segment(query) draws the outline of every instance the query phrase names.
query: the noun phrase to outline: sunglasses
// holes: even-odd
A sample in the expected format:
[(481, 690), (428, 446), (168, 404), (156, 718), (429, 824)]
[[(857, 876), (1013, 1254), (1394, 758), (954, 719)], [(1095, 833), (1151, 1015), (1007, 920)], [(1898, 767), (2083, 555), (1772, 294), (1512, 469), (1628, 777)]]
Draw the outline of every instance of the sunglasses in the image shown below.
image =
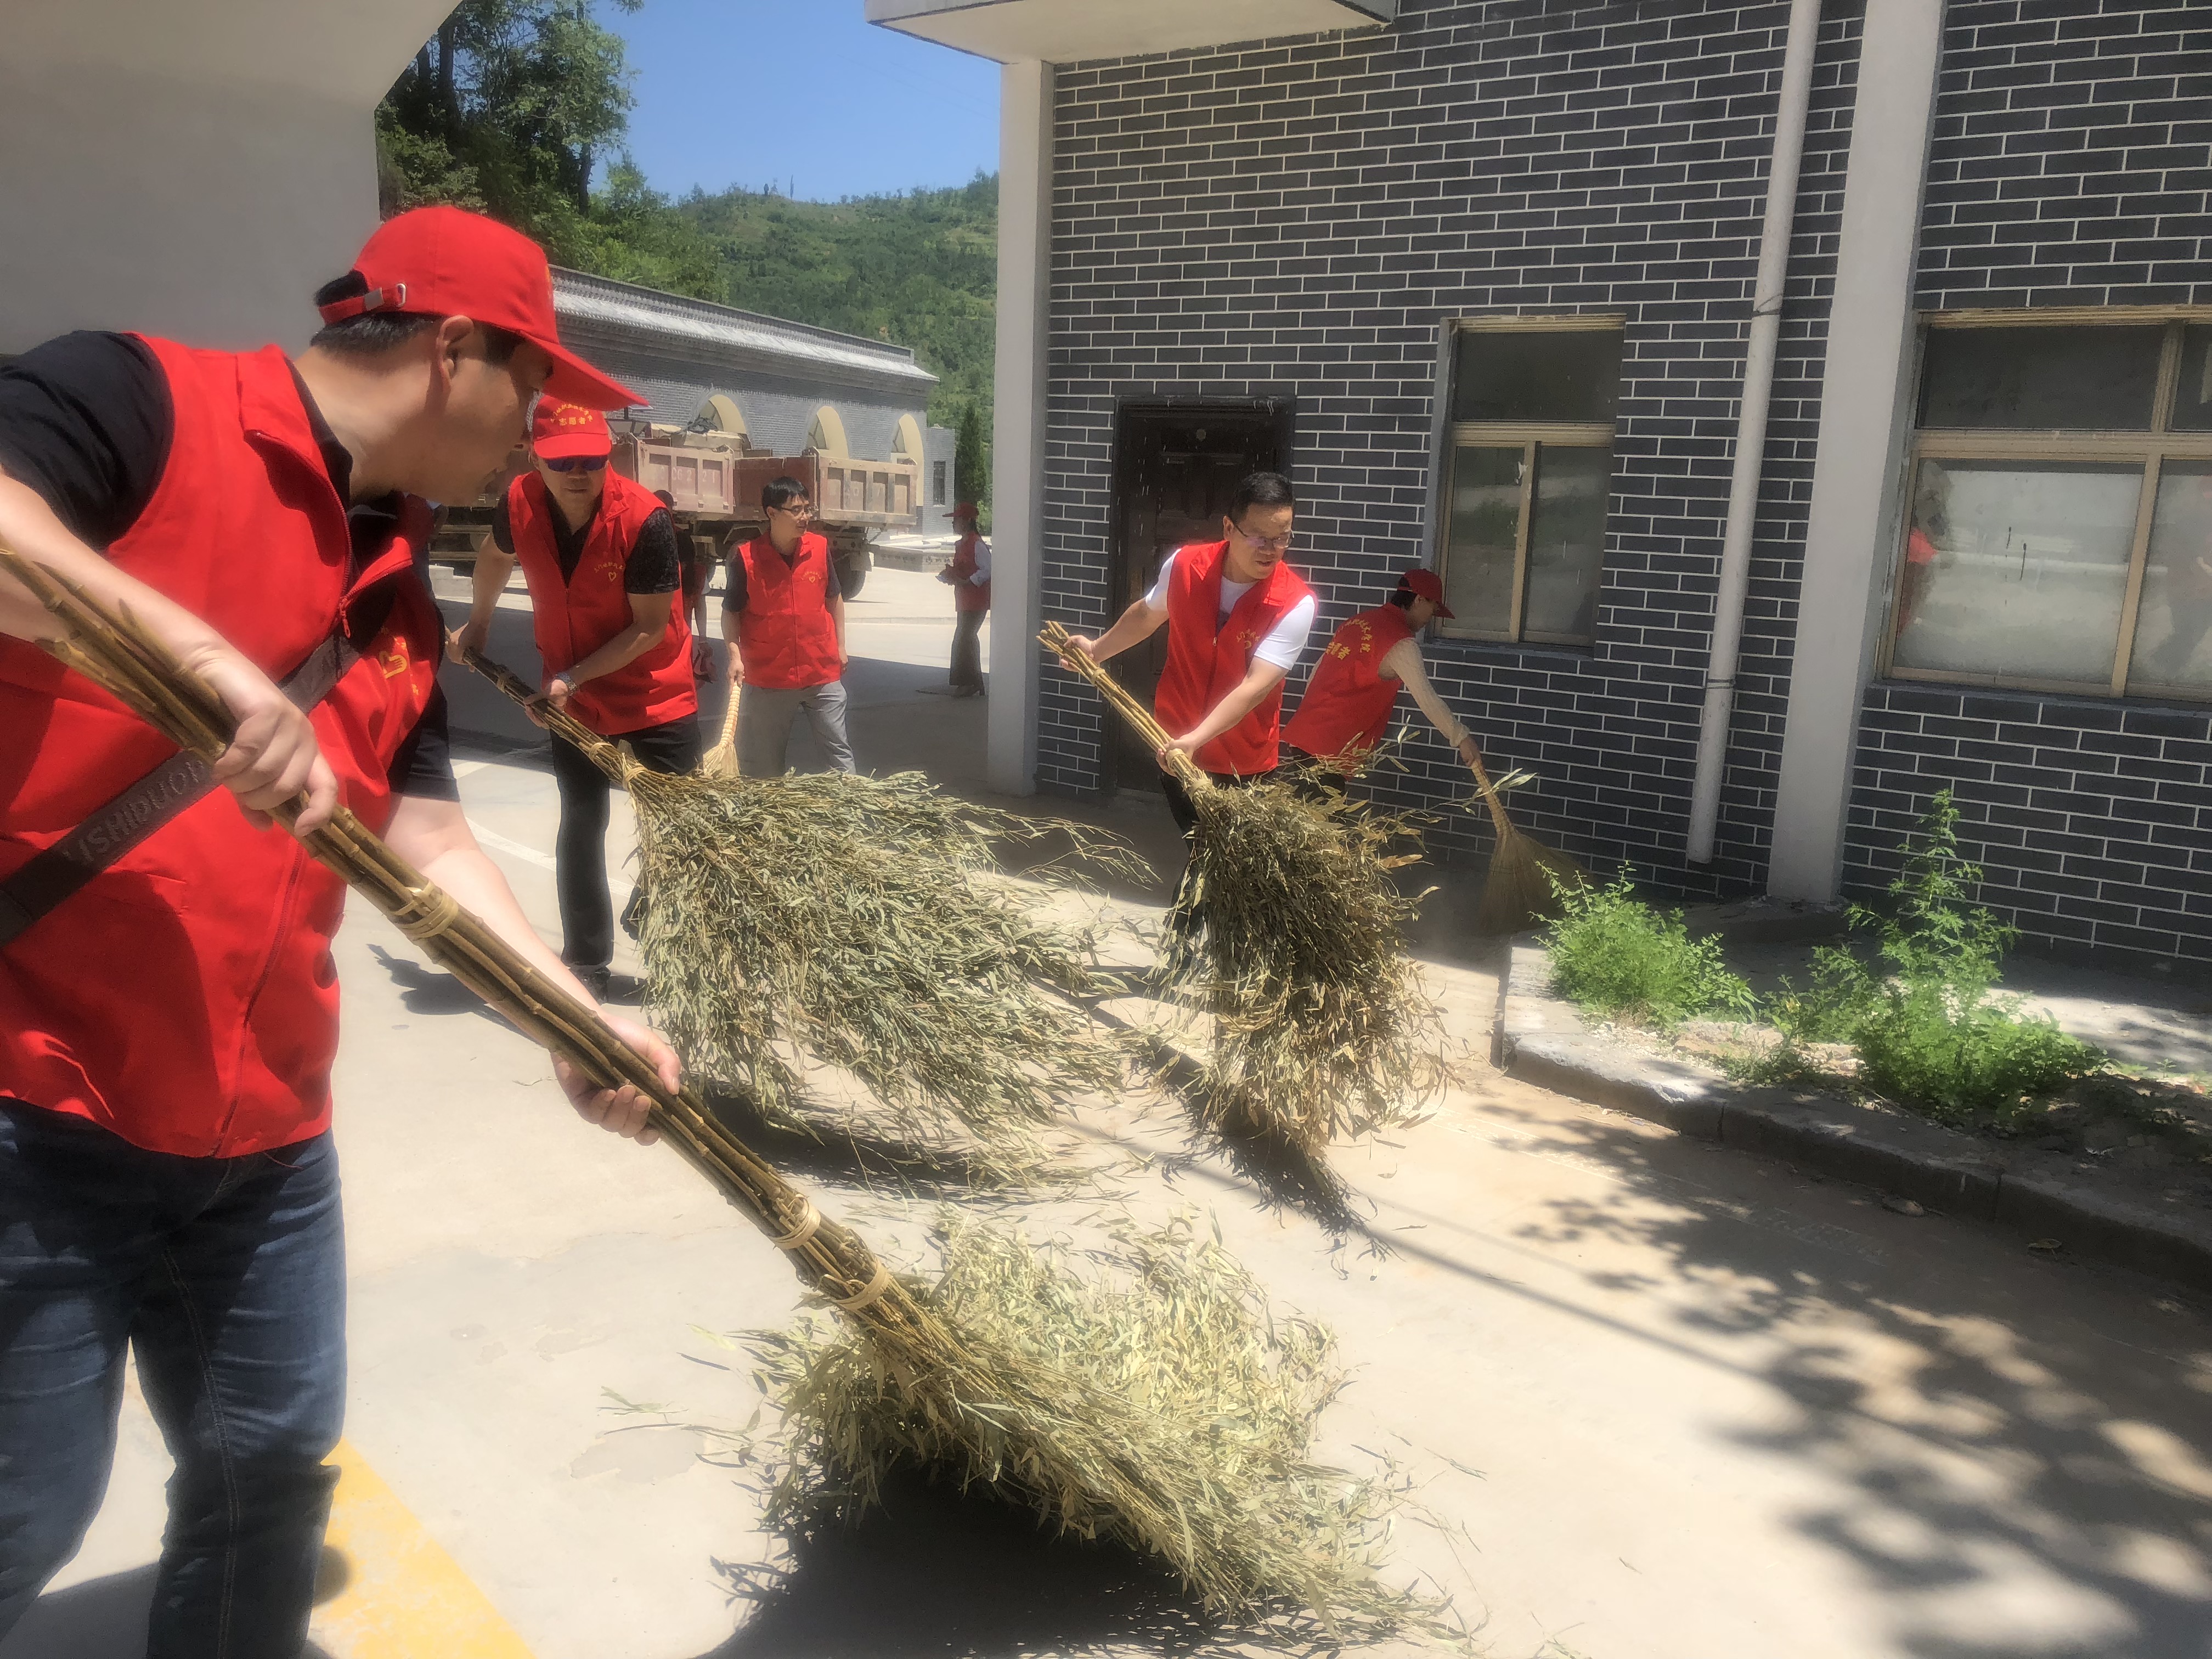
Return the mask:
[(541, 464), (550, 471), (564, 474), (580, 471), (595, 471), (604, 469), (608, 464), (608, 458), (604, 456), (541, 459)]

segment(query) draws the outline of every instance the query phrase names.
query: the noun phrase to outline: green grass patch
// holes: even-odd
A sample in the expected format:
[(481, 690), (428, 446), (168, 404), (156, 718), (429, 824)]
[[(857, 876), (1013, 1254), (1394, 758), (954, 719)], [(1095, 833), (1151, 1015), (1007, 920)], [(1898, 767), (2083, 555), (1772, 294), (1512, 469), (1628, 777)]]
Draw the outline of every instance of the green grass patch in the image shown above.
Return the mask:
[(1608, 886), (1556, 886), (1565, 914), (1544, 934), (1551, 959), (1553, 990), (1595, 1017), (1670, 1029), (1688, 1018), (1707, 1014), (1743, 1019), (1753, 1017), (1757, 1000), (1745, 981), (1725, 967), (1717, 938), (1690, 939), (1680, 910), (1662, 912), (1636, 897), (1629, 873), (1625, 869)]

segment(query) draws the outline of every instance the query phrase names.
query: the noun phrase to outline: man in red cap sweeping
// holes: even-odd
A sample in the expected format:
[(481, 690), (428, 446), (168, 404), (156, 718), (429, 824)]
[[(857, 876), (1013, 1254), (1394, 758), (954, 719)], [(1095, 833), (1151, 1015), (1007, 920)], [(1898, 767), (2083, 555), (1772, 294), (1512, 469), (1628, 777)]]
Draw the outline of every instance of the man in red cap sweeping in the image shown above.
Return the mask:
[(1387, 604), (1355, 615), (1337, 630), (1283, 736), (1284, 757), (1298, 765), (1298, 777), (1323, 787), (1342, 788), (1343, 780), (1360, 768), (1382, 740), (1401, 686), (1465, 762), (1473, 764), (1476, 751), (1473, 738), (1433, 689), (1425, 673), (1418, 641), (1420, 630), (1437, 617), (1449, 619), (1454, 614), (1444, 604), (1441, 580), (1434, 571), (1417, 567), (1404, 571)]
[[(697, 764), (701, 750), (690, 622), (682, 599), (682, 569), (671, 514), (652, 490), (610, 470), (612, 439), (603, 414), (549, 395), (539, 401), (532, 425), (532, 469), (514, 478), (495, 516), (492, 540), (475, 565), (471, 616), (454, 636), (453, 655), (483, 648), (498, 599), (519, 558), (529, 589), (545, 702), (575, 716), (598, 734), (628, 744), (641, 765), (666, 774), (687, 773)], [(567, 964), (599, 995), (635, 996), (635, 983), (613, 984), (613, 920), (604, 853), (612, 782), (578, 748), (556, 735), (550, 746), (562, 807), (556, 845), (556, 882)], [(641, 913), (642, 888), (625, 923)]]
[(950, 664), (949, 690), (954, 696), (979, 696), (985, 690), (981, 666), (980, 631), (990, 605), (991, 546), (978, 532), (978, 508), (974, 502), (961, 502), (952, 514), (957, 535), (952, 556), (938, 580), (952, 586), (956, 613), (956, 629)]
[[(330, 950), (345, 889), (264, 813), (304, 793), (303, 830), (344, 804), (557, 983), (586, 994), (536, 935), (460, 814), (434, 674), (443, 640), (428, 582), (428, 499), (471, 500), (512, 454), (539, 389), (584, 406), (620, 406), (632, 397), (561, 348), (544, 253), (516, 233), (453, 209), (429, 209), (390, 221), (318, 300), (325, 326), (295, 363), (274, 347), (240, 355), (118, 333), (64, 336), (0, 368), (0, 539), (150, 629), (217, 691), (239, 722), (232, 748), (204, 767), (36, 647), (56, 624), (19, 585), (0, 576), (0, 1628), (3, 1638), (82, 1538), (106, 1486), (128, 1349), (176, 1464), (146, 1650), (150, 1659), (277, 1659), (303, 1645), (343, 1411), (344, 1273), (330, 1118), (338, 999)], [(556, 1056), (556, 1075), (585, 1117), (644, 1139), (647, 1103), (632, 1091), (599, 1091)], [(675, 1058), (641, 1027), (608, 1023), (674, 1082)]]
[[(1170, 750), (1185, 751), (1219, 784), (1235, 785), (1272, 772), (1278, 764), (1283, 682), (1305, 646), (1318, 606), (1310, 588), (1284, 562), (1295, 518), (1295, 495), (1287, 477), (1260, 471), (1242, 481), (1223, 520), (1224, 540), (1179, 548), (1164, 560), (1152, 588), (1097, 639), (1073, 635), (1069, 645), (1102, 664), (1167, 625), (1168, 653), (1156, 692), (1155, 717), (1175, 738), (1159, 757), (1164, 769)], [(1187, 837), (1194, 832), (1198, 818), (1184, 787), (1170, 771), (1163, 782), (1170, 809)]]

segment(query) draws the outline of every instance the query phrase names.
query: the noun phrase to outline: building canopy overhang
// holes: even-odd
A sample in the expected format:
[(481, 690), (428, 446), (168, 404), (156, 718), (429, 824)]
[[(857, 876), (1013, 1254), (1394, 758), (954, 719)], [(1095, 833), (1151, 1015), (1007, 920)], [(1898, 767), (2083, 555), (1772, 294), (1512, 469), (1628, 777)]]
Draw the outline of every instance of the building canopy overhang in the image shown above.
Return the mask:
[(1397, 0), (866, 0), (868, 21), (1000, 63), (1039, 62), (1065, 64), (1222, 46), (1234, 42), (1373, 27), (1395, 20)]

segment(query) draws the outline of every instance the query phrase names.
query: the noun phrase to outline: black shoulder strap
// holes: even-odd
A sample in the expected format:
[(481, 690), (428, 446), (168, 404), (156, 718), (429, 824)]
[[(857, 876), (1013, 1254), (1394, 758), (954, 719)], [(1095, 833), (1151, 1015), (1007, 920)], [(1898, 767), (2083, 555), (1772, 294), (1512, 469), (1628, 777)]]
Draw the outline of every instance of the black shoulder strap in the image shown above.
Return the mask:
[[(192, 754), (179, 752), (136, 781), (92, 814), (58, 842), (33, 857), (0, 884), (0, 949), (115, 862), (211, 792), (215, 786), (210, 766)], [(339, 633), (332, 635), (280, 684), (291, 701), (303, 709), (312, 709), (327, 696), (360, 655)]]

